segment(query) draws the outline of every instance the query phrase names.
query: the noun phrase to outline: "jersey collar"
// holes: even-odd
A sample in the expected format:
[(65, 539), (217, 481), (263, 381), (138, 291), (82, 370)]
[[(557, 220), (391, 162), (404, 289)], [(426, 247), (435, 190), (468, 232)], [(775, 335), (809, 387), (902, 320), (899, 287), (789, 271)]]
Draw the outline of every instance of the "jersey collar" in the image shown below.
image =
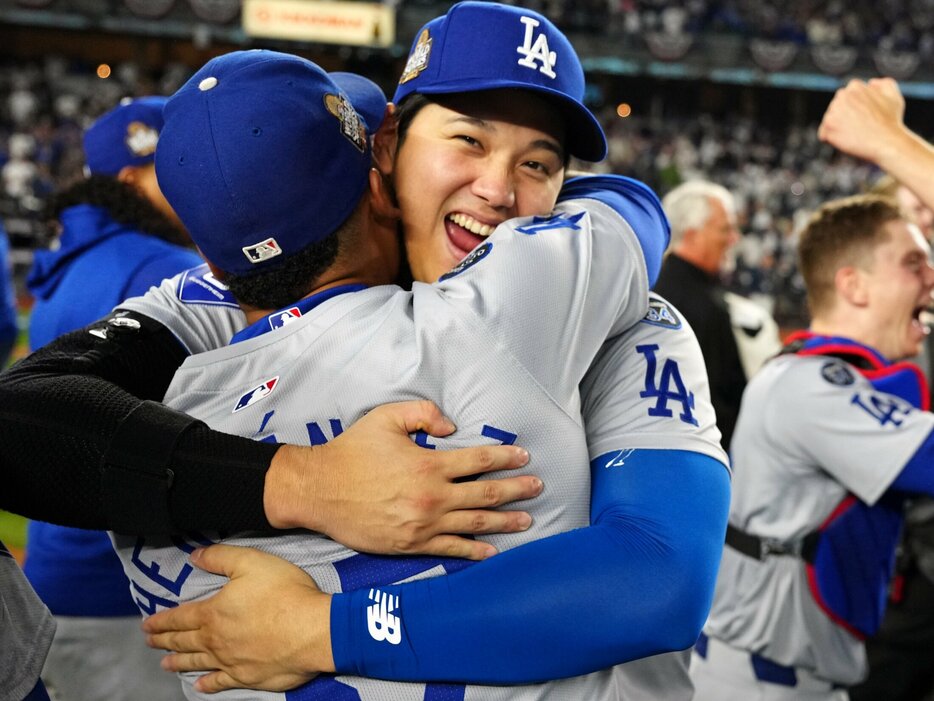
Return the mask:
[(895, 364), (874, 348), (846, 337), (815, 334), (809, 330), (805, 330), (792, 333), (786, 338), (786, 345), (796, 342), (800, 343), (803, 349), (821, 352), (837, 352), (843, 354), (849, 353), (865, 358), (873, 368), (883, 368)]
[(280, 328), (297, 319), (322, 303), (339, 295), (363, 290), (368, 287), (363, 284), (349, 284), (335, 287), (316, 293), (297, 301), (293, 304), (278, 310), (262, 318), (238, 332), (231, 338), (230, 345), (252, 338), (257, 337), (275, 329)]

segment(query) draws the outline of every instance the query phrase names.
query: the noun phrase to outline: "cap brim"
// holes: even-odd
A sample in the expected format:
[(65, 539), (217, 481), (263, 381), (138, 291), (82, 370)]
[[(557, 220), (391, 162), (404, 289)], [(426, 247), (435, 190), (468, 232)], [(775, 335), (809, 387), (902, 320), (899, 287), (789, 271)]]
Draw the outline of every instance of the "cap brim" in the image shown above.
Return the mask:
[(363, 119), (370, 135), (376, 132), (381, 125), (386, 113), (388, 99), (380, 87), (372, 81), (355, 73), (343, 72), (333, 72), (328, 74), (329, 78), (346, 94), (358, 115)]
[(608, 149), (606, 138), (602, 127), (594, 115), (580, 102), (561, 92), (523, 82), (506, 80), (483, 80), (464, 79), (422, 87), (418, 87), (404, 94), (402, 99), (410, 93), (431, 94), (448, 94), (466, 92), (479, 92), (497, 89), (515, 89), (529, 91), (555, 101), (563, 108), (567, 121), (567, 150), (570, 155), (585, 161), (594, 162), (602, 161), (607, 155)]

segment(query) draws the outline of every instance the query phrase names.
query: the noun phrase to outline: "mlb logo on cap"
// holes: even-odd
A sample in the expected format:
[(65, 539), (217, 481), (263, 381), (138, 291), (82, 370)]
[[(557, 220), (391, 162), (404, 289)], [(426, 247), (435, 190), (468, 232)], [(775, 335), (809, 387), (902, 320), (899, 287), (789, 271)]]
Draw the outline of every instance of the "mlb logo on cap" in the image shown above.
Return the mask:
[(118, 106), (101, 116), (85, 131), (83, 143), (87, 168), (90, 174), (116, 176), (125, 166), (139, 167), (154, 162), (156, 147), (163, 124), (162, 112), (168, 98), (152, 96), (135, 99), (124, 99)]

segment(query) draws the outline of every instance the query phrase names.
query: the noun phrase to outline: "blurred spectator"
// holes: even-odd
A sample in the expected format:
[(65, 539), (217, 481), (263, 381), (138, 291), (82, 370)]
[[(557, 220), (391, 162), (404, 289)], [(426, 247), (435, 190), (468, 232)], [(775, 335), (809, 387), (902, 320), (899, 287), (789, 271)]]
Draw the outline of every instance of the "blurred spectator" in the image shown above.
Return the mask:
[[(126, 101), (97, 120), (83, 136), (89, 175), (52, 199), (50, 210), (60, 229), (50, 250), (38, 251), (27, 282), (36, 299), (28, 332), (33, 350), (64, 334), (102, 317), (124, 299), (144, 293), (150, 286), (202, 262), (189, 245), (186, 232), (156, 184), (154, 158), (165, 98), (149, 97)], [(36, 591), (56, 617), (58, 627), (42, 676), (47, 687), (65, 699), (90, 699), (171, 701), (182, 697), (178, 680), (159, 669), (160, 654), (146, 647), (139, 625), (139, 612), (107, 533), (59, 526), (34, 521), (29, 524), (25, 572)]]
[(711, 396), (724, 449), (728, 451), (746, 380), (733, 331), (728, 307), (719, 277), (727, 252), (738, 242), (740, 234), (736, 221), (736, 211), (733, 196), (724, 187), (705, 181), (690, 181), (679, 186), (666, 195), (662, 204), (671, 225), (671, 244), (654, 289), (678, 308), (696, 333), (708, 372)]
[(6, 232), (0, 223), (0, 369), (6, 366), (10, 358), (18, 333), (15, 290), (10, 259), (9, 241)]

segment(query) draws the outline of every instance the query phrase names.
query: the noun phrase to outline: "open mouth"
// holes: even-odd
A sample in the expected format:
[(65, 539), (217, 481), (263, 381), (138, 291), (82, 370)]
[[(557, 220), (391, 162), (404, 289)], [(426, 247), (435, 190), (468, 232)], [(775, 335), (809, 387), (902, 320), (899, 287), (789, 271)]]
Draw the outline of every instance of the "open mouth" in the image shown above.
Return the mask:
[(911, 326), (925, 336), (930, 333), (930, 325), (932, 320), (932, 316), (930, 311), (928, 305), (919, 305), (913, 309), (911, 322)]
[(457, 248), (463, 257), (481, 243), (494, 231), (495, 226), (481, 222), (468, 215), (461, 213), (454, 213), (447, 216), (445, 223), (446, 232), (453, 246)]

